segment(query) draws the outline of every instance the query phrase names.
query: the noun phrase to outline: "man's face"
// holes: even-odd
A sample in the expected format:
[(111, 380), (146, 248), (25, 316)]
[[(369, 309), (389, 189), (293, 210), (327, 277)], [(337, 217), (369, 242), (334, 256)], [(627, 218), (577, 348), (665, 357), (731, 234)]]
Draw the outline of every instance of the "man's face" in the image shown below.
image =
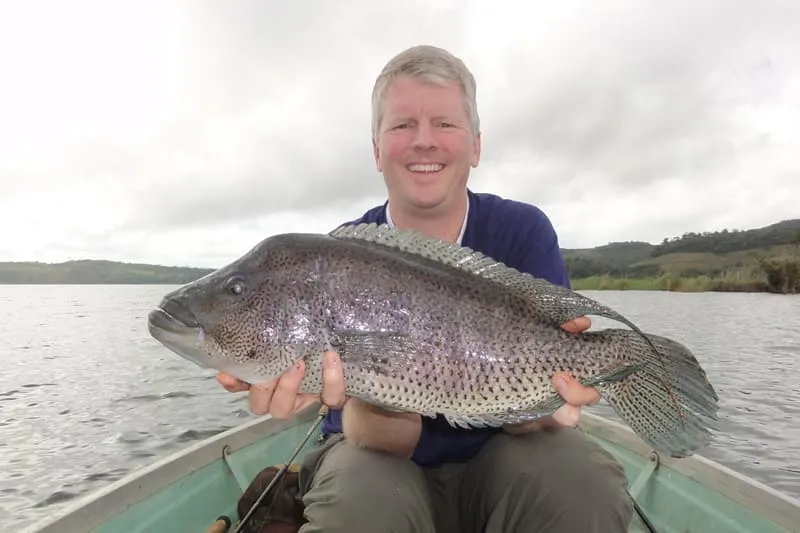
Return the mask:
[(419, 209), (447, 206), (465, 190), (471, 165), (477, 166), (480, 155), (480, 136), (472, 133), (469, 120), (459, 88), (456, 84), (441, 86), (425, 84), (408, 77), (399, 77), (392, 82), (384, 97), (384, 112), (374, 149), (377, 168), (382, 172), (392, 200)]

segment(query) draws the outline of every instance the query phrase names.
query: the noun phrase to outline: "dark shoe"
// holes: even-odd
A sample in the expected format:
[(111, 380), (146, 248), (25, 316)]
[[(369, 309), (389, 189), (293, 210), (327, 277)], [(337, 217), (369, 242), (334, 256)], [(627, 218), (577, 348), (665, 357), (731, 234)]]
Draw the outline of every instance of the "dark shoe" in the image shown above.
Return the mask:
[[(305, 520), (303, 516), (303, 504), (299, 492), (299, 465), (290, 465), (282, 477), (261, 502), (243, 529), (242, 533), (297, 533)], [(240, 498), (237, 508), (240, 520), (245, 516), (264, 490), (280, 469), (281, 465), (276, 465), (265, 468), (257, 475)]]

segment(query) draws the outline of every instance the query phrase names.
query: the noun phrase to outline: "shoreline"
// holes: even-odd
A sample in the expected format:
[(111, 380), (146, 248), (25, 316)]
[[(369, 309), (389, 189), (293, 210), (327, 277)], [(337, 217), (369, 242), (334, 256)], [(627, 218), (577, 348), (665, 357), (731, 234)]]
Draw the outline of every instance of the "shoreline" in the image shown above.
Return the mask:
[(663, 276), (640, 278), (604, 275), (570, 280), (572, 289), (577, 291), (584, 290), (646, 291), (683, 292), (738, 292), (783, 294), (787, 295), (800, 293), (789, 288), (784, 291), (770, 289), (769, 284), (766, 279), (736, 279), (714, 278), (706, 276), (689, 277), (669, 276)]

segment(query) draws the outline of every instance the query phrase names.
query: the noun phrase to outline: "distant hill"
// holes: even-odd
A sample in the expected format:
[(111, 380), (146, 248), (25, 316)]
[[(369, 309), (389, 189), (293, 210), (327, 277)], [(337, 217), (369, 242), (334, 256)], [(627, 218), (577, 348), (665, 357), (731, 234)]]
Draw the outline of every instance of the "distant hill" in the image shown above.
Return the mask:
[(188, 267), (174, 267), (100, 260), (78, 260), (54, 264), (35, 262), (0, 262), (0, 284), (182, 284), (195, 280), (212, 271), (208, 269)]
[(800, 244), (800, 219), (793, 219), (784, 221), (761, 228), (746, 230), (724, 230), (715, 232), (689, 233), (670, 239), (665, 239), (662, 243), (655, 247), (652, 253), (653, 257), (674, 253), (699, 252), (713, 253), (717, 254), (765, 248), (781, 245)]
[(658, 245), (641, 242), (614, 243), (589, 249), (565, 249), (563, 252), (575, 289), (610, 289), (760, 291), (783, 293), (800, 293), (800, 219), (792, 219), (761, 228), (746, 230), (723, 230), (715, 232), (687, 233), (678, 237), (666, 238)]
[(562, 249), (562, 253), (569, 268), (571, 277), (576, 278), (583, 278), (599, 274), (620, 275), (629, 270), (632, 265), (649, 258), (656, 246), (649, 243), (632, 241), (634, 242), (618, 242), (587, 249)]
[(566, 249), (562, 250), (573, 280), (602, 275), (636, 277), (666, 275), (680, 276), (719, 275), (734, 268), (757, 266), (759, 258), (788, 258), (800, 251), (800, 219), (792, 219), (761, 228), (746, 230), (723, 230), (715, 232), (687, 233), (678, 237), (666, 238), (658, 245), (642, 242), (619, 242), (588, 249)]
[[(785, 266), (784, 262), (800, 265), (800, 219), (792, 219), (757, 229), (693, 233), (665, 239), (659, 244), (640, 242), (615, 242), (587, 249), (562, 249), (572, 279), (577, 287), (590, 287), (596, 284), (581, 284), (582, 280), (603, 278), (603, 284), (607, 284), (608, 279), (634, 279), (657, 278), (669, 287), (676, 285), (672, 278), (694, 278), (703, 277), (717, 281), (697, 286), (723, 286), (734, 278), (738, 287), (770, 290), (769, 286), (793, 287), (794, 269), (800, 266)], [(0, 263), (0, 284), (181, 284), (190, 282), (209, 273), (214, 269), (187, 267), (176, 267), (97, 260), (80, 260), (54, 264), (32, 262)]]

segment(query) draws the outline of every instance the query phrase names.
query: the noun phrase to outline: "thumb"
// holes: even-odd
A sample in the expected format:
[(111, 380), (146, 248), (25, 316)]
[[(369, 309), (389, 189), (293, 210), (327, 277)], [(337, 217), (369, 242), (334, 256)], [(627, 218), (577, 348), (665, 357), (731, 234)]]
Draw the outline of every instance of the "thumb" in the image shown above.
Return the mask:
[(599, 402), (600, 396), (596, 390), (590, 387), (586, 387), (581, 384), (571, 376), (565, 373), (557, 373), (553, 378), (552, 382), (554, 387), (568, 405), (578, 406), (593, 405)]

